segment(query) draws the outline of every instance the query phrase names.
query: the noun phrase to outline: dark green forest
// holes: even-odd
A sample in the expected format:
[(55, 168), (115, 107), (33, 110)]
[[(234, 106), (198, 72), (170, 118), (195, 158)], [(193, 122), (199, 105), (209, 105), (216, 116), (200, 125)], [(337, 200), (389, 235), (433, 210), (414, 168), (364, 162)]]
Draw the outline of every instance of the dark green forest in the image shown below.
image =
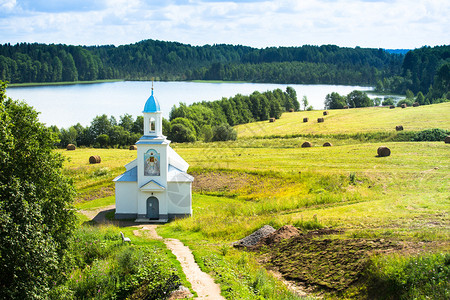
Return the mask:
[(245, 81), (283, 83), (375, 84), (377, 80), (401, 74), (403, 56), (389, 53), (381, 49), (343, 48), (333, 45), (271, 48), (259, 49), (238, 45), (216, 45), (194, 46), (173, 42), (146, 40), (131, 45), (115, 46), (94, 46), (90, 47), (61, 45), (32, 44), (24, 43), (14, 45), (6, 44), (0, 46), (0, 79), (12, 83), (43, 82), (78, 81), (104, 79), (148, 80), (152, 78), (159, 80), (240, 80)]
[(406, 52), (367, 48), (346, 48), (333, 45), (290, 47), (270, 47), (261, 49), (238, 45), (219, 44), (215, 45), (193, 46), (186, 44), (153, 40), (145, 40), (134, 44), (118, 46), (109, 45), (101, 46), (81, 46), (28, 43), (0, 45), (0, 80), (16, 83), (92, 81), (106, 79), (139, 80), (208, 80), (242, 81), (268, 83), (368, 85), (376, 86), (378, 92), (405, 94), (408, 89), (415, 94), (421, 92), (427, 98), (429, 103), (435, 103), (434, 99), (448, 99), (450, 76), (450, 46), (424, 47)]

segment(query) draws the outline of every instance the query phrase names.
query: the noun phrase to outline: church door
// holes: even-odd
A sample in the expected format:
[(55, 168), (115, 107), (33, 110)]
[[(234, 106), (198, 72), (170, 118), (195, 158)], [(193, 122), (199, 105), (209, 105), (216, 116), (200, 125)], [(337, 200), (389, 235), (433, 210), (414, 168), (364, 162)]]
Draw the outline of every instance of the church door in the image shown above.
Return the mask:
[(150, 219), (159, 219), (159, 202), (157, 198), (152, 196), (147, 199), (147, 218)]

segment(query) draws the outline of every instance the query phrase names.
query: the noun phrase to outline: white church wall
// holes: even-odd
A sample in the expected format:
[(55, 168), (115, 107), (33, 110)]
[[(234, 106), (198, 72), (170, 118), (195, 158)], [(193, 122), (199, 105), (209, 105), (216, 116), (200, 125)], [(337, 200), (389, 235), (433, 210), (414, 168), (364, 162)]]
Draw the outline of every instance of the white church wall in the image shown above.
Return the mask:
[(132, 215), (136, 216), (137, 210), (137, 192), (138, 190), (136, 182), (121, 182), (116, 184), (115, 192), (116, 206), (116, 216), (121, 214), (126, 215)]
[(191, 184), (188, 182), (169, 182), (168, 185), (168, 207), (169, 215), (192, 215), (192, 211)]

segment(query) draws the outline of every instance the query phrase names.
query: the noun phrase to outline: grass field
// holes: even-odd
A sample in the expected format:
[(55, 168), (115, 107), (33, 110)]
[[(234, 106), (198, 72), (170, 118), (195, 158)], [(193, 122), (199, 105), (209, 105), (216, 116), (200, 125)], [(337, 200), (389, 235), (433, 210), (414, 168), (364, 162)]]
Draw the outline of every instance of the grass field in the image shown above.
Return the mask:
[[(402, 125), (406, 131), (418, 131), (431, 128), (435, 128), (450, 129), (450, 119), (447, 115), (450, 110), (450, 102), (440, 104), (415, 107), (389, 109), (388, 107), (359, 108), (353, 109), (331, 110), (329, 115), (323, 116), (323, 111), (305, 111), (289, 113), (284, 113), (281, 118), (272, 123), (267, 121), (245, 124), (236, 126), (239, 138), (246, 137), (300, 134), (351, 134), (367, 132), (390, 132), (395, 131), (395, 126)], [(324, 123), (318, 123), (316, 119), (324, 116)], [(305, 117), (309, 118), (308, 123), (302, 123)]]
[[(263, 299), (296, 299), (283, 292), (279, 282), (258, 262), (262, 258), (255, 253), (232, 249), (230, 243), (244, 237), (267, 223), (278, 228), (289, 223), (303, 230), (327, 227), (341, 231), (331, 238), (360, 244), (362, 239), (380, 239), (403, 245), (396, 258), (383, 257), (373, 263), (382, 266), (379, 274), (373, 271), (376, 276), (405, 273), (401, 268), (407, 263), (417, 263), (412, 254), (433, 252), (444, 255), (450, 251), (450, 145), (443, 142), (403, 142), (377, 141), (377, 133), (370, 140), (356, 139), (350, 135), (367, 132), (395, 131), (395, 125), (404, 125), (406, 133), (435, 127), (450, 130), (448, 114), (450, 103), (415, 108), (395, 109), (379, 108), (332, 110), (321, 125), (315, 121), (322, 111), (287, 113), (274, 123), (256, 123), (238, 126), (239, 136), (238, 141), (209, 143), (175, 144), (171, 145), (191, 166), (189, 170), (196, 178), (193, 189), (193, 217), (172, 222), (157, 229), (161, 235), (180, 239), (191, 248), (202, 269), (210, 272), (221, 285), (223, 294), (230, 299), (255, 299), (253, 287), (258, 286), (258, 293), (272, 289), (278, 292), (264, 294)], [(113, 203), (113, 178), (125, 170), (122, 166), (135, 158), (136, 151), (117, 149), (78, 149), (74, 151), (56, 150), (68, 158), (65, 167), (66, 174), (72, 177), (79, 192), (77, 207), (81, 209), (93, 209)], [(353, 285), (343, 294), (332, 294), (338, 298), (358, 298), (367, 289), (358, 283)], [(377, 148), (382, 145), (389, 147), (392, 154), (388, 157), (377, 157)], [(91, 166), (88, 161), (90, 155), (100, 155), (103, 163)], [(309, 137), (282, 137), (299, 132), (308, 133)], [(310, 148), (300, 148), (305, 139), (314, 145)], [(333, 147), (321, 147), (324, 141), (331, 141)], [(302, 123), (303, 115), (311, 118), (309, 123)], [(281, 137), (268, 138), (274, 134)]]

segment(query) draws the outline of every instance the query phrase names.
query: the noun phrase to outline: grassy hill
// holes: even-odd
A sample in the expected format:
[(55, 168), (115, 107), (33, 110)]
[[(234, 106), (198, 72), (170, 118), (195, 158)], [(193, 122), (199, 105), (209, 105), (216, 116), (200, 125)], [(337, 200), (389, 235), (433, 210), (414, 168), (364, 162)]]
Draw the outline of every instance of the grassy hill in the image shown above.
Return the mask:
[[(280, 136), (300, 134), (324, 134), (328, 135), (339, 134), (351, 134), (371, 132), (395, 132), (395, 126), (402, 125), (406, 131), (418, 131), (431, 128), (435, 128), (450, 129), (450, 119), (447, 114), (450, 110), (450, 102), (438, 104), (416, 107), (399, 108), (391, 109), (387, 107), (359, 108), (342, 110), (330, 110), (328, 116), (323, 116), (323, 111), (305, 111), (288, 113), (284, 113), (280, 119), (273, 123), (266, 121), (246, 124), (235, 126), (239, 137), (249, 137)], [(316, 119), (320, 117), (324, 117), (324, 123), (318, 123)], [(305, 117), (310, 119), (307, 123), (302, 122)]]
[[(424, 142), (377, 140), (383, 134), (374, 134), (370, 140), (354, 139), (353, 135), (375, 132), (395, 132), (395, 125), (403, 125), (406, 132), (435, 128), (450, 129), (448, 114), (450, 103), (403, 109), (371, 108), (330, 111), (323, 124), (318, 124), (316, 118), (323, 115), (321, 111), (286, 113), (274, 123), (262, 122), (238, 126), (239, 136), (237, 141), (209, 143), (173, 144), (174, 149), (191, 165), (189, 170), (195, 177), (193, 189), (193, 217), (159, 227), (158, 231), (162, 236), (179, 238), (191, 248), (202, 269), (212, 274), (221, 286), (223, 295), (230, 299), (297, 299), (294, 295), (286, 296), (281, 282), (265, 270), (274, 268), (286, 276), (339, 298), (374, 298), (374, 296), (419, 297), (425, 295), (435, 299), (449, 296), (449, 282), (441, 279), (450, 274), (450, 219), (448, 213), (450, 209), (450, 145), (443, 142)], [(78, 149), (74, 151), (57, 150), (69, 158), (65, 165), (66, 173), (73, 178), (80, 193), (77, 206), (86, 209), (114, 203), (112, 179), (124, 170), (124, 164), (134, 159), (136, 152), (122, 149)], [(248, 235), (265, 224), (278, 228), (290, 223), (304, 232), (318, 232), (317, 236), (306, 236), (297, 242), (291, 239), (289, 245), (279, 244), (251, 252), (234, 249), (230, 243)], [(377, 157), (377, 148), (382, 145), (389, 147), (392, 154), (388, 157)], [(101, 155), (101, 165), (88, 165), (89, 155)], [(309, 148), (302, 148), (301, 144), (308, 139), (313, 145)], [(309, 269), (307, 276), (294, 270)], [(325, 141), (331, 142), (333, 147), (321, 147)], [(310, 122), (302, 123), (303, 117), (310, 117)], [(422, 274), (434, 274), (433, 279)], [(282, 137), (271, 138), (274, 134)], [(301, 264), (307, 259), (309, 264)]]

